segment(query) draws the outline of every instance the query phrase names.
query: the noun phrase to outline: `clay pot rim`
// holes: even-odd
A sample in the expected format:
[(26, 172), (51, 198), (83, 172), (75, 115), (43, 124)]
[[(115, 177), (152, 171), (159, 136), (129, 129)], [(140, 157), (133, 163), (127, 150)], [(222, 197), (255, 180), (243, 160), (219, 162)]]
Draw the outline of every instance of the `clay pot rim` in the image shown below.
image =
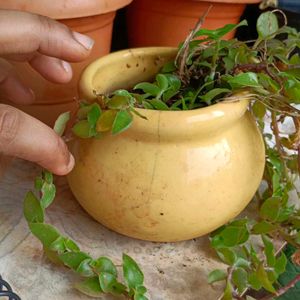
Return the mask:
[[(40, 0), (36, 1), (20, 0), (14, 0), (12, 1), (2, 1), (6, 3), (0, 3), (0, 9), (8, 9), (25, 11), (47, 16), (54, 19), (65, 19), (85, 17), (108, 13), (113, 12), (131, 3), (134, 0), (78, 0), (74, 1), (60, 0)], [(67, 4), (64, 2), (68, 2)]]
[[(133, 129), (144, 133), (156, 131), (157, 127), (157, 119), (159, 118), (161, 122), (166, 122), (170, 123), (170, 127), (165, 130), (165, 134), (169, 135), (173, 133), (175, 128), (181, 131), (189, 132), (189, 135), (200, 131), (213, 131), (222, 129), (233, 123), (242, 117), (247, 110), (250, 98), (246, 92), (234, 94), (235, 101), (225, 101), (206, 107), (192, 110), (174, 111), (165, 111), (136, 108), (137, 111), (146, 117), (151, 122), (146, 122), (142, 119), (137, 117), (132, 127)], [(172, 47), (144, 47), (122, 50), (109, 54), (96, 60), (86, 67), (79, 81), (79, 89), (81, 97), (90, 101), (95, 99), (93, 84), (95, 75), (99, 76), (99, 73), (103, 72), (105, 77), (107, 71), (106, 66), (120, 62), (124, 63), (127, 57), (147, 56), (163, 54), (169, 54), (171, 58), (176, 53), (177, 49)]]

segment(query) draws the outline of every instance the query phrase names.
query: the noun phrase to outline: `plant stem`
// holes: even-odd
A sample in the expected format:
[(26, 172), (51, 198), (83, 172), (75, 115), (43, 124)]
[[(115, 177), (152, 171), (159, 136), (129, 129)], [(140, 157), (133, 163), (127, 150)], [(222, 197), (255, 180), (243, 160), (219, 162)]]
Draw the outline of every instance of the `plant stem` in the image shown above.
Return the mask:
[[(286, 285), (282, 287), (278, 290), (276, 292), (276, 296), (278, 297), (284, 294), (290, 289), (294, 287), (299, 281), (300, 283), (300, 274), (297, 275), (297, 276)], [(274, 295), (268, 295), (259, 300), (269, 300), (273, 299)]]
[(210, 5), (204, 13), (199, 19), (194, 28), (190, 33), (186, 39), (181, 49), (179, 50), (177, 55), (175, 59), (175, 64), (177, 67), (179, 62), (179, 75), (182, 79), (184, 76), (184, 72), (186, 65), (186, 61), (189, 51), (189, 45), (190, 43), (193, 39), (197, 31), (200, 29), (212, 7), (212, 5)]
[(220, 45), (220, 41), (219, 40), (216, 42), (216, 46), (214, 54), (212, 58), (211, 71), (210, 75), (209, 76), (211, 81), (213, 82), (215, 77), (216, 70), (218, 57)]
[(295, 242), (291, 237), (290, 235), (285, 232), (284, 231), (280, 226), (277, 226), (277, 229), (280, 236), (287, 242), (296, 248), (298, 248), (298, 244), (296, 243)]

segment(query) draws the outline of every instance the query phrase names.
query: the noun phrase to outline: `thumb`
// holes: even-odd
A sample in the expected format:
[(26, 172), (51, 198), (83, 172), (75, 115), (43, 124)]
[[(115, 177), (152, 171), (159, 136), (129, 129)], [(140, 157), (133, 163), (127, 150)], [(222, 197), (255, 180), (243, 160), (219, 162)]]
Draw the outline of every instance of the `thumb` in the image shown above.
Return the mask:
[(46, 125), (21, 111), (7, 105), (0, 104), (0, 152), (1, 152), (7, 155), (14, 156), (37, 163), (46, 169), (58, 175), (64, 175), (70, 172), (74, 165), (74, 159), (63, 140), (50, 128)]

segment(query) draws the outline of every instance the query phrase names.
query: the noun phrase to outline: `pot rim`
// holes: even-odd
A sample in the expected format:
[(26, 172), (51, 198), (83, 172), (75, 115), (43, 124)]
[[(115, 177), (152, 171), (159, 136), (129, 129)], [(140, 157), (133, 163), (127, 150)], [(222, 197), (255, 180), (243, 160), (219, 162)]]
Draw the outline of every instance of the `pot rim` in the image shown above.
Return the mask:
[(54, 19), (65, 19), (85, 17), (108, 13), (113, 12), (131, 3), (134, 0), (74, 0), (76, 1), (70, 0), (40, 0), (36, 1), (24, 0), (14, 0), (10, 1), (1, 1), (0, 5), (0, 9), (5, 9), (18, 10), (25, 11), (42, 15), (47, 16)]
[[(209, 132), (222, 130), (242, 117), (245, 113), (248, 107), (250, 97), (247, 92), (238, 93), (233, 96), (235, 101), (223, 101), (207, 107), (192, 110), (170, 111), (153, 110), (141, 108), (134, 108), (148, 119), (147, 123), (146, 121), (136, 116), (130, 131), (138, 131), (144, 134), (156, 134), (158, 124), (170, 123), (170, 126), (163, 126), (160, 135), (164, 135), (169, 136), (174, 134), (174, 129), (181, 131), (181, 135), (191, 136), (198, 132)], [(103, 78), (110, 70), (112, 64), (125, 64), (127, 59), (144, 56), (162, 55), (166, 56), (173, 57), (178, 48), (168, 47), (144, 47), (142, 48), (135, 48), (118, 51), (107, 55), (96, 60), (86, 67), (80, 78), (79, 85), (79, 92), (82, 98), (91, 101), (96, 99), (93, 86), (95, 76), (103, 73)], [(121, 71), (120, 76), (125, 75)]]

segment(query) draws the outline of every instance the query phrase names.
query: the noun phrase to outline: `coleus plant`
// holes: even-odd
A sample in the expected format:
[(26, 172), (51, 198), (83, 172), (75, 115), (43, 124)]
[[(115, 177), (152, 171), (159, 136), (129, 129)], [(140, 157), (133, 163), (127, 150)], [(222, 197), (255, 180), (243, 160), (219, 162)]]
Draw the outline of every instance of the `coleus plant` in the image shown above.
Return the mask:
[[(156, 76), (154, 82), (143, 82), (138, 84), (131, 90), (118, 90), (108, 95), (103, 95), (95, 91), (96, 99), (93, 103), (81, 102), (73, 132), (78, 138), (98, 138), (107, 133), (118, 134), (130, 127), (134, 119), (133, 115), (145, 118), (136, 108), (163, 110), (184, 110), (199, 109), (223, 101), (237, 101), (244, 97), (251, 100), (249, 108), (255, 117), (264, 137), (266, 149), (266, 164), (263, 181), (263, 189), (257, 192), (255, 198), (258, 203), (258, 219), (245, 218), (237, 219), (213, 232), (210, 237), (211, 245), (220, 259), (229, 267), (225, 270), (214, 270), (209, 274), (208, 281), (212, 284), (217, 281), (225, 281), (224, 293), (220, 296), (223, 300), (240, 299), (272, 299), (283, 294), (300, 280), (299, 274), (284, 286), (280, 285), (280, 275), (285, 272), (288, 261), (283, 252), (277, 255), (273, 241), (280, 239), (283, 244), (288, 243), (295, 248), (294, 262), (299, 265), (300, 247), (300, 214), (299, 205), (292, 204), (290, 198), (291, 192), (299, 196), (296, 184), (299, 174), (300, 124), (300, 111), (296, 108), (300, 101), (300, 58), (298, 52), (300, 45), (300, 34), (294, 29), (287, 26), (285, 16), (278, 10), (261, 14), (257, 22), (258, 37), (255, 41), (221, 40), (227, 33), (247, 24), (244, 20), (237, 25), (229, 24), (214, 31), (200, 28), (208, 12), (201, 17), (195, 28), (179, 48), (176, 59), (166, 64)], [(42, 176), (37, 179), (35, 184), (39, 197), (30, 191), (25, 198), (24, 213), (32, 232), (43, 244), (45, 252), (52, 260), (61, 262), (83, 276), (88, 278), (77, 286), (82, 291), (90, 295), (98, 295), (102, 293), (122, 294), (132, 299), (146, 300), (146, 289), (143, 284), (143, 274), (134, 260), (124, 254), (123, 259), (123, 266), (125, 285), (119, 282), (117, 276), (117, 269), (110, 259), (103, 257), (92, 259), (88, 254), (81, 252), (75, 242), (63, 236), (53, 227), (44, 223), (44, 212), (54, 199), (55, 191), (52, 174), (44, 170)], [(61, 135), (69, 114), (63, 114), (58, 120), (54, 128)], [(289, 120), (294, 124), (293, 132), (284, 132), (282, 125)], [(277, 17), (278, 13), (282, 15), (285, 24), (280, 28)], [(262, 247), (258, 248), (252, 239), (260, 240)], [(253, 293), (258, 290), (261, 294)]]

